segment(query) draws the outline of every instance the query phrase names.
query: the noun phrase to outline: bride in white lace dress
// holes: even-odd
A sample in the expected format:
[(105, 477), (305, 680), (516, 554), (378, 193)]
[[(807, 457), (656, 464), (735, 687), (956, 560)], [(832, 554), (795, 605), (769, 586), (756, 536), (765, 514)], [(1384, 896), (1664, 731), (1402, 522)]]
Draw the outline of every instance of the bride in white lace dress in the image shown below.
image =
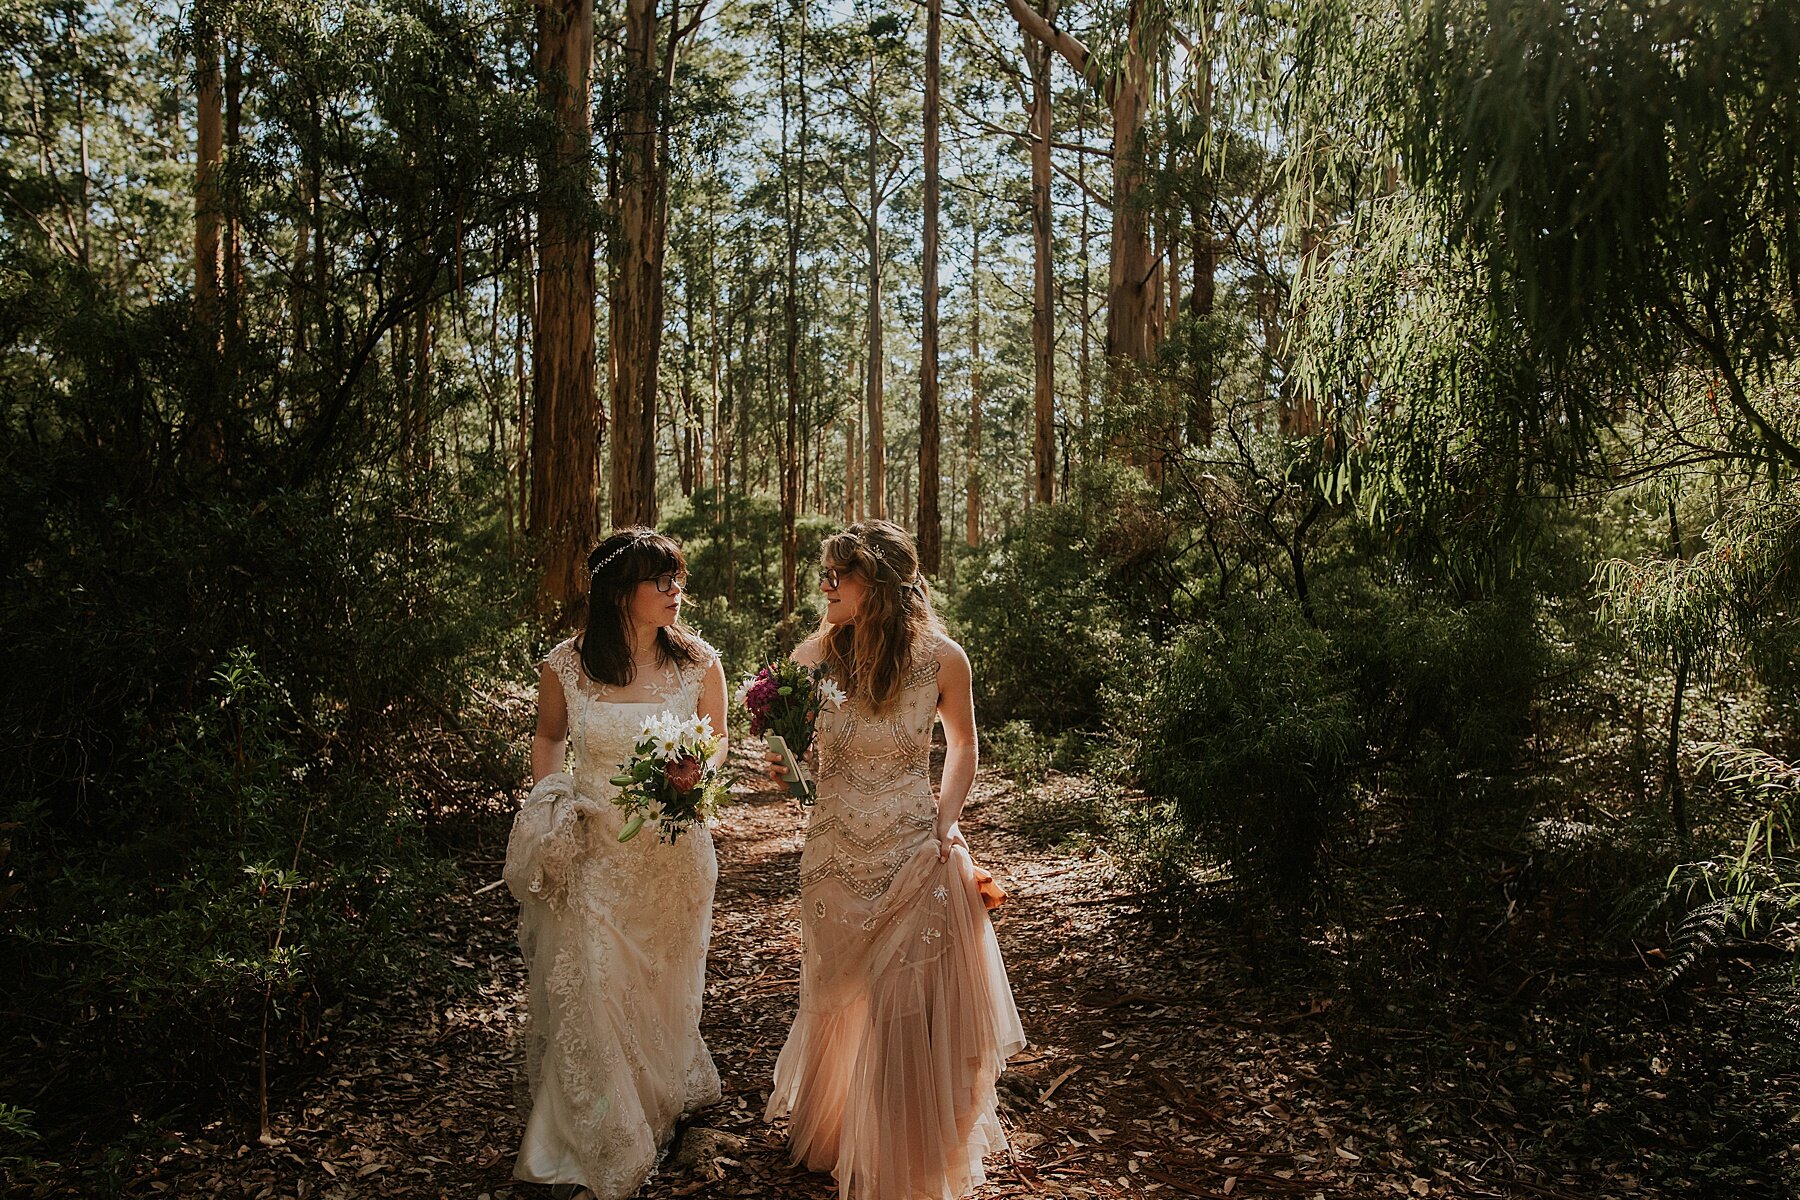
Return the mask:
[[(653, 820), (630, 842), (617, 841), (622, 822), (609, 779), (632, 752), (642, 721), (662, 710), (710, 718), (725, 748), (725, 681), (716, 651), (678, 622), (686, 575), (681, 549), (667, 537), (640, 528), (616, 532), (591, 553), (589, 619), (583, 635), (555, 646), (543, 663), (532, 762), (535, 785), (514, 822), (503, 877), (522, 907), (520, 941), (530, 980), (525, 1062), (531, 1103), (513, 1175), (530, 1182), (584, 1186), (601, 1200), (623, 1200), (642, 1186), (681, 1117), (720, 1099), (720, 1080), (699, 1029), (717, 864), (711, 834), (701, 826), (666, 844)], [(573, 772), (563, 769), (572, 742)]]

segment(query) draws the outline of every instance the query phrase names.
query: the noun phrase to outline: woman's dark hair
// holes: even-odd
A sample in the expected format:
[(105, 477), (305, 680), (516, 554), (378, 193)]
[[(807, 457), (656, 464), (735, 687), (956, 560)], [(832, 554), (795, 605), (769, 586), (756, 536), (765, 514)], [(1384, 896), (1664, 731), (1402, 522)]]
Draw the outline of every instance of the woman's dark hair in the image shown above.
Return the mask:
[[(577, 647), (584, 670), (596, 682), (619, 687), (631, 682), (634, 676), (632, 646), (628, 640), (629, 606), (638, 583), (665, 573), (686, 574), (686, 560), (678, 543), (646, 526), (617, 530), (596, 546), (587, 558), (590, 580), (587, 626)], [(679, 623), (658, 630), (657, 643), (660, 662), (682, 668), (703, 662), (703, 644), (692, 630)]]

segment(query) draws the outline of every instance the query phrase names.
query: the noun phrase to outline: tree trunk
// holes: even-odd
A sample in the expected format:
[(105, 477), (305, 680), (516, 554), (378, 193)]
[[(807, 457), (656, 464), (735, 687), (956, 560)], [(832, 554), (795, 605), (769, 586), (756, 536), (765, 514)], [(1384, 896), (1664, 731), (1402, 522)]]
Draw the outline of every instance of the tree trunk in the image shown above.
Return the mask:
[[(1090, 287), (1091, 277), (1090, 200), (1086, 178), (1086, 153), (1078, 153), (1076, 157), (1078, 190), (1080, 194), (1079, 255), (1079, 302), (1080, 306), (1078, 360), (1078, 378), (1080, 393), (1080, 418), (1084, 457), (1092, 454), (1092, 386), (1090, 354), (1092, 304)], [(1076, 107), (1078, 126), (1077, 143), (1085, 147), (1087, 132), (1085, 123), (1086, 105), (1079, 102)]]
[[(1054, 373), (1051, 175), (1050, 146), (1053, 134), (1050, 80), (1051, 50), (1028, 32), (1023, 33), (1031, 77), (1031, 105), (1029, 123), (1031, 171), (1031, 217), (1034, 275), (1032, 333), (1034, 369), (1033, 500), (1041, 505), (1052, 502), (1054, 492)], [(1046, 22), (1054, 22), (1056, 0), (1042, 0)]]
[[(241, 344), (243, 332), (243, 293), (245, 277), (242, 221), (234, 205), (225, 218), (221, 269), (225, 295), (224, 323), (226, 344)], [(242, 99), (242, 48), (236, 36), (226, 41), (225, 78), (224, 144), (229, 153), (236, 154), (241, 139)], [(85, 133), (83, 151), (85, 156)]]
[[(797, 191), (789, 160), (789, 100), (785, 22), (778, 18), (777, 35), (780, 60), (780, 154), (786, 246), (785, 275), (782, 304), (784, 337), (784, 420), (781, 459), (781, 489), (782, 614), (784, 621), (798, 606), (798, 567), (797, 512), (801, 498), (803, 458), (800, 442), (799, 299), (798, 269), (804, 194)], [(801, 40), (798, 94), (805, 96), (804, 60), (805, 10), (808, 0), (801, 0)]]
[(941, 565), (942, 520), (940, 510), (939, 286), (938, 271), (940, 190), (939, 175), (939, 149), (942, 0), (927, 0), (927, 54), (924, 105), (924, 146), (923, 319), (921, 347), (919, 485), (916, 535), (921, 569), (926, 575), (938, 576)]
[(432, 466), (430, 395), (433, 340), (432, 305), (424, 302), (415, 316), (412, 337), (413, 366), (409, 372), (411, 420), (407, 434), (406, 457), (413, 473), (428, 472)]
[[(92, 183), (93, 175), (88, 130), (86, 76), (78, 70), (75, 74), (75, 111), (77, 130), (78, 172), (78, 237), (76, 247), (80, 264), (85, 268), (90, 267), (92, 260)], [(85, 61), (85, 52), (82, 46), (76, 12), (65, 8), (64, 16), (66, 38), (70, 60), (77, 63)]]
[(538, 302), (533, 340), (532, 472), (527, 530), (543, 554), (540, 606), (567, 619), (586, 597), (585, 557), (597, 535), (597, 440), (605, 430), (595, 391), (595, 313), (594, 237), (588, 212), (593, 34), (593, 0), (544, 0), (537, 9), (538, 39), (536, 68), (540, 95), (554, 113), (558, 131), (557, 143), (544, 167), (540, 219)]
[[(1190, 231), (1193, 276), (1188, 305), (1195, 329), (1194, 376), (1188, 406), (1186, 438), (1191, 445), (1210, 446), (1214, 431), (1215, 412), (1214, 399), (1215, 373), (1209, 325), (1215, 310), (1219, 249), (1211, 224), (1211, 204), (1215, 191), (1209, 174), (1199, 180), (1200, 191), (1191, 202)], [(1211, 66), (1209, 62), (1200, 99), (1199, 119), (1202, 124), (1202, 153), (1210, 138), (1214, 84)]]
[(1189, 312), (1195, 318), (1198, 341), (1195, 352), (1193, 387), (1188, 406), (1187, 439), (1190, 444), (1205, 446), (1211, 445), (1214, 431), (1215, 411), (1213, 392), (1215, 376), (1208, 325), (1215, 310), (1218, 249), (1210, 228), (1209, 215), (1196, 205), (1191, 213), (1192, 227), (1193, 283), (1189, 298)]
[(844, 522), (851, 525), (859, 519), (858, 504), (862, 494), (862, 476), (860, 460), (862, 437), (860, 404), (852, 403), (848, 407), (848, 414), (844, 424), (845, 442), (845, 467)]
[(1141, 200), (1145, 179), (1143, 132), (1148, 101), (1148, 67), (1143, 28), (1147, 0), (1130, 0), (1127, 11), (1128, 26), (1126, 55), (1112, 95), (1113, 139), (1113, 216), (1107, 346), (1115, 371), (1124, 370), (1126, 384), (1151, 360), (1154, 350), (1155, 299), (1160, 288), (1149, 238), (1148, 217)]
[[(191, 428), (185, 447), (195, 460), (219, 468), (228, 460), (225, 429), (224, 327), (226, 314), (223, 308), (224, 268), (222, 233), (224, 214), (220, 174), (223, 156), (224, 112), (220, 65), (220, 38), (210, 5), (199, 5), (193, 16), (196, 67), (197, 131), (195, 193), (193, 321), (198, 353), (199, 383), (190, 416)], [(71, 221), (71, 235), (78, 234)]]
[(664, 102), (659, 55), (658, 22), (655, 0), (626, 0), (625, 37), (614, 160), (617, 165), (616, 229), (610, 241), (613, 285), (609, 299), (609, 348), (612, 382), (611, 516), (614, 527), (636, 524), (653, 525), (656, 519), (655, 434), (664, 298), (662, 272), (666, 247), (667, 183), (662, 136)]
[(982, 228), (978, 220), (973, 231), (970, 279), (970, 405), (967, 455), (966, 534), (967, 543), (971, 548), (981, 544), (981, 495), (980, 472), (982, 426), (982, 363), (980, 277)]
[(880, 129), (875, 63), (872, 51), (869, 63), (869, 105), (867, 125), (867, 162), (868, 214), (865, 243), (868, 266), (868, 330), (867, 447), (865, 460), (868, 489), (866, 515), (872, 519), (886, 516), (886, 474), (885, 470), (883, 306), (881, 268), (879, 164)]
[(195, 182), (194, 293), (194, 318), (196, 329), (213, 346), (215, 353), (221, 350), (223, 271), (221, 230), (223, 219), (220, 179), (223, 149), (223, 95), (220, 72), (218, 32), (205, 9), (194, 14), (197, 102), (197, 161)]
[(1154, 357), (1157, 324), (1155, 302), (1161, 291), (1142, 198), (1146, 176), (1142, 136), (1147, 112), (1150, 52), (1145, 31), (1147, 0), (1128, 0), (1125, 57), (1115, 73), (1103, 79), (1091, 73), (1091, 57), (1085, 45), (1022, 0), (1005, 0), (1008, 10), (1026, 33), (1063, 56), (1078, 75), (1094, 84), (1111, 107), (1113, 189), (1106, 349), (1112, 368), (1113, 391), (1127, 388)]

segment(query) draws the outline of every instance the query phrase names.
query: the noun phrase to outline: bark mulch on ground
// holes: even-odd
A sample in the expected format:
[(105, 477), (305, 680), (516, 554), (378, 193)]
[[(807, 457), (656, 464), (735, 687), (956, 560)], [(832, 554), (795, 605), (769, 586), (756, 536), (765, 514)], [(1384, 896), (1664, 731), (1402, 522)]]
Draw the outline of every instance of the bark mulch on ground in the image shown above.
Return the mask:
[[(996, 925), (1030, 1043), (1000, 1082), (1011, 1152), (994, 1160), (980, 1197), (1568, 1197), (1601, 1195), (1596, 1180), (1523, 1172), (1499, 1156), (1447, 1145), (1427, 1128), (1401, 1130), (1336, 1070), (1327, 1000), (1253, 986), (1241, 952), (1170, 937), (1132, 915), (1131, 898), (1117, 895), (1103, 855), (1036, 850), (1004, 827), (1006, 780), (983, 772), (964, 823), (977, 858), (997, 873), (1010, 894)], [(523, 973), (514, 942), (516, 906), (497, 881), (504, 834), (497, 821), (490, 857), (473, 860), (445, 908), (439, 938), (461, 978), (341, 1019), (328, 1069), (274, 1097), (272, 1147), (234, 1120), (168, 1137), (130, 1178), (125, 1194), (275, 1198), (452, 1197), (470, 1200), (536, 1200), (549, 1190), (509, 1178), (520, 1123), (512, 1035), (520, 1019)], [(799, 958), (796, 901), (802, 810), (767, 791), (745, 795), (716, 830), (720, 870), (704, 1030), (724, 1080), (724, 1102), (706, 1112), (642, 1193), (647, 1198), (706, 1196), (824, 1200), (837, 1194), (831, 1180), (787, 1165), (781, 1128), (761, 1120), (772, 1067), (794, 1010)]]

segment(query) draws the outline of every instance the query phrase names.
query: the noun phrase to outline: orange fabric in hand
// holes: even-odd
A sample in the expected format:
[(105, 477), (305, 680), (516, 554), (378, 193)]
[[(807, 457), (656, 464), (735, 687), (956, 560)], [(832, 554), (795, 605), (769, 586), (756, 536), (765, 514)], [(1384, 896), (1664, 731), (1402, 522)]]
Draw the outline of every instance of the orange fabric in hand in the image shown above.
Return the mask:
[(977, 889), (986, 909), (990, 912), (1000, 907), (1007, 898), (1007, 893), (991, 873), (978, 865), (974, 865), (974, 877), (977, 885)]

